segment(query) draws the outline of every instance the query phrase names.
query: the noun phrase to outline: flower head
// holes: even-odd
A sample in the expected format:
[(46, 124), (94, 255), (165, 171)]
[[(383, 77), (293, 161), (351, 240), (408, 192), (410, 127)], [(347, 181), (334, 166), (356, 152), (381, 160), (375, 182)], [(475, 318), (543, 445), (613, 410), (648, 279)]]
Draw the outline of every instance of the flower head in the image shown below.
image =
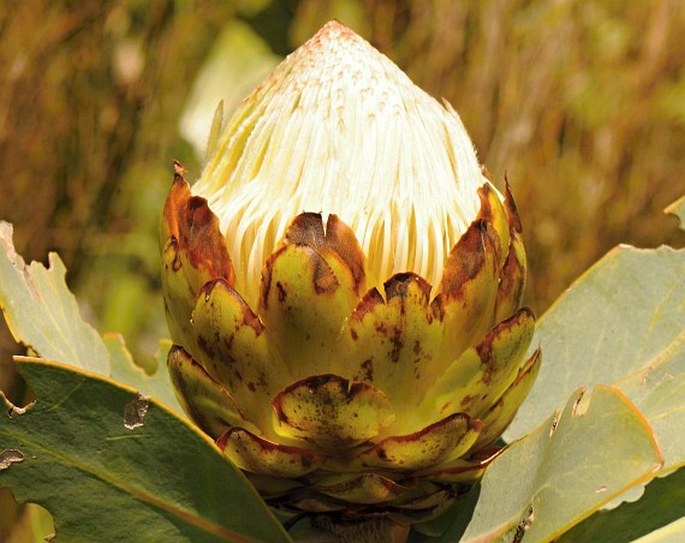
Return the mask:
[(457, 114), (448, 103), (442, 105), (413, 84), (399, 68), (354, 32), (336, 22), (330, 22), (282, 63), (261, 86), (248, 96), (230, 121), (197, 183), (193, 186), (192, 193), (206, 198), (219, 219), (236, 270), (236, 287), (253, 306), (258, 299), (258, 280), (263, 264), (276, 247), (294, 217), (304, 211), (321, 213), (325, 220), (331, 212), (352, 228), (367, 259), (367, 282), (378, 287), (395, 272), (414, 271), (433, 285), (438, 285), (449, 252), (475, 218), (481, 205), (476, 189), (488, 181), (482, 175), (475, 151)]
[(180, 401), (195, 422), (214, 438), (225, 455), (245, 471), (270, 502), (289, 509), (357, 515), (388, 513), (409, 520), (432, 514), (482, 473), (493, 443), (508, 425), (528, 391), (539, 368), (539, 351), (525, 359), (535, 323), (532, 313), (521, 305), (526, 265), (519, 220), (509, 190), (503, 198), (482, 174), (473, 148), (456, 113), (416, 88), (396, 66), (340, 23), (330, 23), (284, 62), (243, 104), (226, 126), (201, 177), (191, 190), (179, 165), (165, 208), (161, 231), (165, 306), (174, 346), (167, 362)]

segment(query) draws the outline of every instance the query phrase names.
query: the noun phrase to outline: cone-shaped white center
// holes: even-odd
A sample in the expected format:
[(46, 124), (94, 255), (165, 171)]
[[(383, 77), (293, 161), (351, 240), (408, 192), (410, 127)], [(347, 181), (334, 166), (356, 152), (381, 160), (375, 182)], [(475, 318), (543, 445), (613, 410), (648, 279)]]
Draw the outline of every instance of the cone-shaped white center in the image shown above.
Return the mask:
[(193, 193), (207, 198), (221, 225), (236, 272), (236, 288), (252, 306), (256, 306), (261, 269), (295, 216), (305, 211), (337, 214), (355, 233), (367, 258), (367, 286), (379, 285), (395, 272), (414, 271), (437, 287), (449, 252), (475, 217), (481, 204), (476, 189), (485, 183), (474, 148), (456, 112), (446, 102), (444, 106), (415, 86), (397, 66), (351, 30), (333, 21), (282, 62), (266, 81), (245, 100), (224, 130), (198, 182), (192, 188)]

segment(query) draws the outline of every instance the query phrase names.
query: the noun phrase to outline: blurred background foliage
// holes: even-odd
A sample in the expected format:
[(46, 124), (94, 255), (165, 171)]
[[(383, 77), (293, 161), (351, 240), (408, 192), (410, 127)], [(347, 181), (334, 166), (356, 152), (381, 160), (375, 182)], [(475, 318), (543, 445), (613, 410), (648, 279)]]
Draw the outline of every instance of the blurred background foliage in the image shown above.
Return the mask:
[[(683, 235), (660, 210), (685, 192), (685, 13), (681, 1), (478, 0), (232, 0), (124, 0), (120, 1), (8, 0), (0, 3), (0, 161), (2, 165), (0, 218), (14, 222), (16, 249), (28, 259), (46, 261), (48, 251), (58, 251), (69, 270), (68, 281), (82, 304), (83, 312), (100, 330), (121, 332), (142, 364), (151, 359), (159, 337), (166, 334), (159, 288), (157, 222), (172, 175), (172, 159), (182, 161), (192, 178), (200, 172), (204, 138), (217, 101), (224, 98), (226, 114), (282, 58), (334, 17), (349, 25), (397, 63), (417, 84), (435, 96), (447, 98), (459, 112), (486, 166), (500, 186), (506, 173), (521, 211), (530, 264), (527, 301), (539, 315), (572, 280), (619, 241), (645, 247), (666, 243), (682, 247)], [(21, 388), (11, 370), (10, 354), (22, 351), (3, 329), (0, 339), (0, 389)], [(30, 530), (10, 530), (20, 512), (0, 496), (0, 541), (25, 541)]]

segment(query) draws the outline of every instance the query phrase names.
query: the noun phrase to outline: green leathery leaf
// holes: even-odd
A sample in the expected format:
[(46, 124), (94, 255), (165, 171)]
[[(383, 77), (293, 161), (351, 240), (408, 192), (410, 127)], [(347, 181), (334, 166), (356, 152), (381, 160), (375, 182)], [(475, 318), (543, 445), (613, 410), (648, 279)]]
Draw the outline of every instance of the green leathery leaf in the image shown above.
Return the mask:
[(224, 458), (210, 439), (156, 401), (139, 395), (136, 391), (91, 373), (42, 359), (23, 357), (18, 359), (17, 368), (31, 386), (37, 398), (36, 403), (22, 413), (9, 403), (10, 413), (0, 417), (0, 440), (3, 451), (13, 449), (20, 452), (21, 459), (0, 470), (0, 484), (11, 487), (18, 501), (30, 501), (44, 506), (54, 515), (57, 538), (68, 542), (153, 541), (187, 542), (292, 541), (241, 473)]
[(75, 297), (68, 289), (65, 282), (66, 269), (58, 255), (50, 252), (48, 269), (37, 261), (26, 265), (22, 257), (15, 252), (12, 240), (12, 225), (0, 220), (0, 305), (13, 337), (43, 357), (57, 360), (104, 375), (109, 375), (110, 361), (108, 352), (96, 331), (82, 319)]
[(534, 387), (505, 436), (508, 441), (522, 434), (538, 421), (541, 413), (549, 412), (570, 387), (586, 384), (591, 385), (599, 382), (616, 384), (647, 417), (655, 432), (665, 456), (664, 469), (669, 470), (685, 464), (685, 440), (682, 430), (685, 419), (685, 393), (683, 377), (685, 370), (685, 251), (663, 247), (653, 250), (640, 250), (623, 246), (612, 251), (578, 280), (540, 320), (532, 345), (542, 344), (545, 359)]
[(62, 262), (56, 254), (50, 254), (50, 265), (47, 269), (36, 261), (27, 266), (19, 255), (15, 253), (11, 238), (12, 228), (9, 223), (0, 222), (0, 240), (5, 250), (0, 252), (0, 304), (15, 339), (27, 345), (43, 358), (57, 360), (73, 366), (107, 376), (137, 389), (144, 395), (151, 395), (163, 402), (178, 413), (183, 413), (174, 396), (165, 367), (170, 342), (162, 340), (156, 355), (158, 370), (152, 375), (147, 375), (134, 361), (119, 335), (107, 334), (101, 338), (94, 329), (81, 318), (76, 300), (64, 281), (66, 271)]
[(439, 543), (482, 541), (509, 541), (524, 534), (528, 541), (550, 541), (559, 536), (622, 493), (652, 477), (661, 466), (662, 458), (658, 444), (646, 420), (624, 394), (614, 387), (597, 385), (590, 396), (579, 390), (571, 396), (563, 412), (552, 417), (534, 431), (511, 445), (490, 464), (483, 477), (474, 511), (466, 530), (457, 522), (438, 539)]
[(685, 465), (685, 403), (685, 329), (681, 334), (643, 369), (628, 377), (617, 382), (616, 386), (630, 398), (649, 421), (658, 439), (664, 454), (664, 470), (672, 470)]
[(614, 509), (597, 513), (575, 527), (560, 538), (558, 543), (571, 543), (581, 541), (602, 541), (602, 543), (628, 543), (634, 541), (685, 541), (685, 535), (685, 481), (685, 469), (681, 469), (668, 476), (656, 478), (648, 484), (643, 497), (637, 501), (630, 503), (625, 503)]

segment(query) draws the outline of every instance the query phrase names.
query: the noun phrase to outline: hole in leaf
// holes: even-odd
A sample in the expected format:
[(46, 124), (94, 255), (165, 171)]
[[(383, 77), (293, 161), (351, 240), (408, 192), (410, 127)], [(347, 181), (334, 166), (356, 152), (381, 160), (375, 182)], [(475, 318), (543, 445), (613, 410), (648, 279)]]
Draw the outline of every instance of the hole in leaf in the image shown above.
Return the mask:
[(137, 398), (126, 404), (124, 411), (124, 426), (130, 430), (143, 426), (145, 417), (148, 410), (149, 400), (148, 398), (138, 393)]

